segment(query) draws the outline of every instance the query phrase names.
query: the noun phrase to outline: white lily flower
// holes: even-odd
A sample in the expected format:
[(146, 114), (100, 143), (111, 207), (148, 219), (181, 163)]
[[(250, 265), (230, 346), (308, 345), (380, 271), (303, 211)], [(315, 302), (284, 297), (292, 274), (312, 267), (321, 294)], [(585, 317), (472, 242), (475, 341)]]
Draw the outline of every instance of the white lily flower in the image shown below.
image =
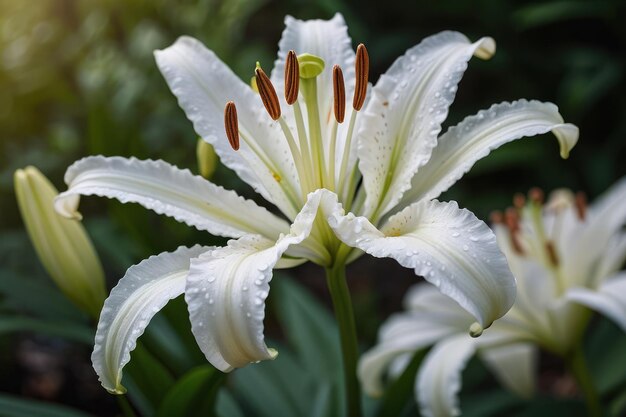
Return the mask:
[[(86, 157), (69, 168), (65, 178), (69, 188), (57, 201), (57, 211), (75, 217), (79, 195), (96, 195), (137, 203), (212, 234), (234, 238), (226, 247), (161, 255), (132, 268), (106, 304), (102, 320), (112, 320), (119, 328), (100, 326), (93, 359), (104, 386), (113, 391), (120, 391), (121, 370), (136, 339), (164, 299), (183, 291), (181, 274), (187, 274), (185, 293), (195, 337), (208, 360), (223, 372), (277, 355), (265, 344), (263, 333), (264, 308), (273, 269), (311, 261), (328, 268), (347, 265), (364, 251), (376, 257), (391, 257), (427, 279), (469, 311), (479, 327), (487, 327), (510, 308), (515, 296), (515, 283), (490, 229), (467, 210), (459, 209), (456, 203), (432, 201), (493, 149), (518, 138), (552, 131), (557, 136), (564, 158), (577, 141), (577, 127), (565, 123), (553, 104), (524, 100), (496, 105), (439, 134), (462, 75), (471, 56), (487, 59), (495, 52), (495, 42), (487, 37), (473, 43), (460, 33), (446, 31), (428, 38), (399, 58), (373, 88), (368, 87), (368, 53), (362, 45), (355, 54), (342, 15), (329, 20), (300, 21), (288, 16), (271, 79), (259, 67), (256, 71), (256, 92), (234, 74), (214, 53), (193, 38), (182, 37), (168, 48), (154, 52), (158, 66), (199, 136), (212, 145), (224, 165), (233, 170), (281, 213), (276, 214), (187, 172), (160, 161), (97, 157)], [(169, 282), (175, 290), (160, 292), (152, 289)], [(172, 268), (150, 267), (162, 259)], [(145, 302), (128, 304), (131, 297), (145, 297)], [(353, 106), (346, 109), (345, 98), (353, 97)]]
[(591, 308), (614, 320), (626, 333), (626, 271), (620, 270), (626, 259), (626, 181), (625, 177), (594, 204), (587, 208), (582, 194), (575, 195), (569, 190), (556, 190), (544, 207), (540, 190), (531, 190), (529, 202), (525, 204), (523, 196), (516, 196), (516, 207), (494, 217), (498, 243), (505, 254), (518, 285), (517, 298), (513, 307), (504, 317), (496, 321), (483, 338), (471, 339), (465, 331), (474, 318), (452, 300), (443, 296), (430, 285), (418, 284), (406, 295), (406, 312), (393, 316), (381, 327), (378, 344), (361, 358), (359, 374), (365, 390), (374, 395), (383, 392), (382, 378), (387, 369), (397, 370), (416, 350), (435, 345), (424, 360), (416, 380), (416, 396), (424, 416), (451, 416), (460, 414), (457, 395), (461, 385), (461, 372), (468, 360), (476, 351), (503, 385), (522, 396), (531, 396), (534, 392), (537, 349), (542, 348), (566, 359), (572, 357), (588, 324)]

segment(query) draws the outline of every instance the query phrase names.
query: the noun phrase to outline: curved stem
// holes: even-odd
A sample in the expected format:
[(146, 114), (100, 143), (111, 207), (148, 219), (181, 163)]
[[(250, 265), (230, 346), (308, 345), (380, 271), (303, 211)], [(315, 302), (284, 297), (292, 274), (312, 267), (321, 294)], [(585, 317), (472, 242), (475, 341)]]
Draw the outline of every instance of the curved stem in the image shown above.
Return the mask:
[(567, 358), (568, 366), (575, 377), (584, 395), (588, 411), (590, 417), (600, 417), (602, 414), (598, 394), (592, 380), (587, 366), (582, 347), (579, 344)]
[(331, 268), (326, 268), (327, 283), (332, 300), (335, 315), (339, 328), (341, 345), (343, 360), (344, 380), (345, 384), (347, 401), (347, 416), (352, 417), (361, 417), (361, 395), (356, 373), (358, 354), (359, 354), (354, 315), (350, 296), (345, 275), (345, 263), (336, 261)]

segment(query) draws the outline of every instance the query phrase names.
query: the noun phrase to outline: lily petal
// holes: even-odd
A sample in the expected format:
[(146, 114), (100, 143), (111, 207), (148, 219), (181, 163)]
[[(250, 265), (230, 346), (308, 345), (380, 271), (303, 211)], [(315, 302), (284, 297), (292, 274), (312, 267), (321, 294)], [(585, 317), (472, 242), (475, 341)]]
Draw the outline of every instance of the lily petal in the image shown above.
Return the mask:
[(520, 138), (542, 134), (552, 131), (559, 141), (561, 157), (566, 158), (578, 140), (578, 127), (564, 123), (556, 105), (534, 101), (520, 100), (510, 103), (506, 102), (498, 104), (473, 116), (468, 117), (459, 124), (451, 128), (439, 138), (437, 147), (433, 151), (428, 163), (420, 168), (412, 180), (411, 189), (403, 197), (399, 207), (424, 199), (436, 198), (460, 179), (479, 160), (485, 157), (493, 150), (507, 143)]
[(515, 297), (515, 280), (509, 269), (504, 256), (498, 247), (494, 234), (485, 223), (477, 219), (470, 211), (458, 208), (457, 202), (445, 203), (430, 201), (413, 204), (392, 217), (379, 231), (365, 218), (348, 215), (334, 220), (331, 218), (329, 223), (339, 238), (348, 245), (358, 248), (376, 257), (390, 257), (396, 260), (403, 266), (414, 269), (415, 273), (438, 287), (442, 293), (452, 298), (477, 319), (480, 325), (485, 328), (508, 311), (513, 304)]
[(568, 300), (576, 302), (597, 311), (611, 319), (626, 332), (626, 273), (622, 273), (608, 280), (602, 284), (598, 291), (594, 291), (586, 288), (574, 288), (567, 292), (565, 296)]
[[(569, 252), (568, 257), (571, 261), (564, 265), (566, 269), (565, 274), (581, 275), (581, 271), (585, 271), (587, 279), (593, 277), (593, 270), (589, 270), (589, 266), (593, 266), (596, 259), (601, 259), (608, 249), (609, 244), (616, 242), (611, 240), (619, 234), (626, 223), (626, 185), (626, 178), (623, 178), (614, 185), (591, 205), (588, 210), (586, 223), (574, 241), (568, 246)], [(588, 284), (600, 284), (596, 282)]]
[(229, 241), (228, 246), (211, 251), (196, 259), (192, 259), (185, 295), (189, 309), (193, 332), (198, 344), (209, 362), (222, 371), (226, 372), (253, 362), (274, 358), (278, 352), (267, 347), (264, 340), (263, 323), (266, 299), (269, 293), (269, 283), (272, 278), (272, 270), (277, 264), (284, 253), (289, 249), (299, 252), (307, 250), (305, 239), (309, 236), (321, 202), (323, 198), (336, 203), (338, 197), (326, 190), (320, 190), (309, 195), (307, 202), (294, 221), (289, 234), (283, 236), (274, 242), (257, 235), (247, 235), (237, 240)]
[[(295, 199), (298, 195), (294, 190), (299, 190), (296, 172), (288, 146), (277, 124), (273, 123), (263, 111), (260, 99), (247, 84), (242, 81), (211, 51), (197, 40), (189, 37), (181, 37), (171, 46), (163, 50), (155, 51), (155, 58), (162, 73), (196, 131), (202, 138), (213, 145), (222, 162), (237, 173), (243, 181), (249, 184), (267, 200), (273, 203), (290, 218), (295, 217), (298, 205)], [(258, 157), (243, 140), (240, 149), (236, 152), (231, 148), (225, 134), (223, 117), (224, 105), (231, 100), (237, 104), (240, 133), (255, 143), (262, 157)]]
[(213, 184), (187, 170), (181, 170), (163, 161), (143, 161), (133, 158), (110, 157), (94, 156), (81, 159), (68, 168), (65, 175), (65, 181), (68, 185), (68, 190), (60, 194), (55, 201), (55, 208), (61, 214), (67, 217), (81, 218), (77, 211), (80, 195), (95, 195), (117, 199), (124, 203), (135, 202), (160, 214), (164, 214), (201, 230), (206, 230), (215, 235), (231, 237), (238, 237), (248, 233), (256, 233), (275, 239), (280, 233), (288, 230), (288, 224), (284, 221), (250, 200), (246, 200), (235, 193)]
[(436, 144), (441, 125), (447, 116), (448, 109), (454, 98), (458, 84), (467, 66), (467, 62), (473, 55), (487, 59), (495, 52), (495, 42), (490, 38), (483, 38), (473, 44), (462, 34), (455, 32), (443, 32), (425, 39), (418, 45), (408, 50), (405, 55), (398, 59), (380, 79), (372, 90), (372, 97), (366, 109), (359, 131), (358, 147), (359, 163), (367, 196), (364, 213), (368, 217), (373, 214), (375, 220), (397, 204), (404, 192), (411, 187), (411, 179), (420, 166), (427, 162)]
[(383, 394), (383, 375), (393, 362), (407, 353), (411, 353), (431, 345), (439, 340), (456, 333), (466, 332), (472, 322), (472, 317), (455, 302), (451, 299), (441, 294), (435, 287), (428, 284), (418, 284), (411, 288), (406, 297), (406, 303), (410, 311), (392, 316), (379, 330), (379, 340), (377, 345), (362, 356), (358, 366), (358, 376), (364, 389), (369, 395), (376, 396)]
[(152, 317), (170, 300), (184, 293), (185, 281), (189, 268), (190, 258), (195, 257), (211, 248), (196, 246), (191, 248), (181, 247), (171, 253), (163, 253), (149, 258), (129, 268), (105, 302), (97, 328), (94, 350), (91, 357), (93, 365), (103, 386), (111, 393), (120, 394), (125, 392), (125, 388), (121, 385), (122, 369), (130, 360), (130, 352), (136, 347), (136, 341), (143, 333)]
[(475, 353), (475, 340), (466, 335), (459, 335), (442, 340), (426, 356), (419, 370), (416, 382), (416, 394), (420, 407), (421, 415), (425, 417), (444, 417), (460, 415), (458, 396), (462, 384), (461, 374), (469, 359)]
[(536, 345), (527, 343), (517, 343), (483, 349), (480, 354), (486, 364), (502, 384), (512, 391), (524, 398), (529, 398), (533, 395), (535, 388), (535, 377), (536, 379), (538, 353)]

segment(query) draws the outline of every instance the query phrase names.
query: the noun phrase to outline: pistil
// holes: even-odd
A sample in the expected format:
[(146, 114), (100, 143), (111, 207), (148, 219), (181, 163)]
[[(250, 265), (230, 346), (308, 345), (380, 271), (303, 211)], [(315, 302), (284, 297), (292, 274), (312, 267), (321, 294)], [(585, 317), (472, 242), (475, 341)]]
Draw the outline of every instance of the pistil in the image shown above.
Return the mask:
[(325, 153), (322, 139), (317, 87), (317, 76), (323, 71), (325, 64), (321, 58), (310, 54), (302, 54), (299, 58), (301, 84), (302, 92), (306, 105), (310, 147), (314, 173), (317, 177), (313, 179), (315, 188), (324, 188), (324, 174), (326, 171), (324, 157)]

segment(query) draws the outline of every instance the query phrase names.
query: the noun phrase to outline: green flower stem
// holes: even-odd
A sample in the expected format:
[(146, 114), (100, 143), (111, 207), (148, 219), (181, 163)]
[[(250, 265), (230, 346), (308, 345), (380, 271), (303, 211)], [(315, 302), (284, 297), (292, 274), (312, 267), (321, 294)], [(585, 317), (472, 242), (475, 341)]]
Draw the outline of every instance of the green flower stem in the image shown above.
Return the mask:
[(118, 401), (118, 404), (122, 413), (123, 417), (137, 417), (130, 404), (126, 396), (124, 395), (117, 395), (116, 397)]
[(352, 417), (361, 417), (361, 406), (360, 402), (361, 398), (360, 389), (356, 374), (357, 361), (359, 352), (358, 347), (354, 315), (350, 296), (345, 275), (345, 263), (336, 261), (331, 268), (326, 268), (327, 283), (332, 300), (336, 319), (339, 329), (343, 360), (344, 378), (347, 400), (347, 405), (348, 411), (347, 416)]
[(580, 345), (567, 357), (568, 366), (575, 377), (584, 395), (590, 417), (602, 417), (601, 409), (597, 391), (593, 383), (587, 366), (582, 347)]

